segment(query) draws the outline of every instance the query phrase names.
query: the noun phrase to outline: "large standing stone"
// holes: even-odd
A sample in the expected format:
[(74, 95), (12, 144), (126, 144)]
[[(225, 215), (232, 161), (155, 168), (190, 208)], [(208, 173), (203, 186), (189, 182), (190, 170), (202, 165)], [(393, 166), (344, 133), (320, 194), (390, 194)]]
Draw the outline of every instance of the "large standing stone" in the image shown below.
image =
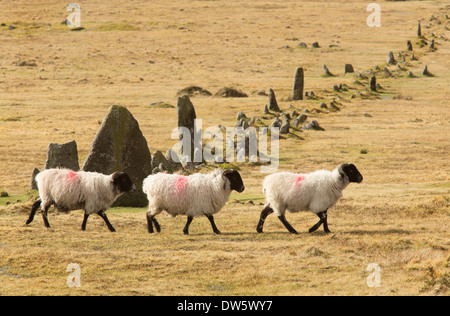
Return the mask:
[(137, 121), (129, 111), (124, 106), (112, 105), (109, 110), (92, 142), (89, 153), (82, 167), (83, 171), (93, 171), (108, 174), (118, 171), (127, 173), (136, 187), (136, 192), (132, 193), (126, 193), (117, 199), (114, 205), (121, 206), (142, 207), (148, 204), (146, 196), (142, 190), (142, 183), (144, 178), (151, 174), (151, 157), (147, 142), (140, 129)]
[(78, 160), (78, 156), (77, 145), (75, 141), (73, 141), (63, 144), (50, 143), (48, 147), (47, 154), (47, 159), (45, 163), (44, 169), (61, 168), (65, 168), (70, 169), (74, 171), (78, 171), (80, 169)]
[(268, 95), (269, 101), (269, 110), (279, 112), (281, 112), (281, 110), (279, 109), (277, 101), (273, 89), (269, 89), (269, 97)]
[[(195, 128), (195, 123), (196, 115), (194, 107), (188, 96), (177, 97), (177, 107), (178, 127), (184, 127), (189, 130), (191, 139), (190, 140), (191, 148), (190, 157), (188, 157), (192, 163), (194, 160), (194, 153), (195, 147), (194, 136), (196, 131)], [(180, 140), (184, 137), (180, 134)]]
[(295, 73), (293, 86), (292, 95), (292, 99), (295, 100), (303, 100), (304, 79), (304, 72), (303, 68), (299, 67), (301, 68), (297, 68)]

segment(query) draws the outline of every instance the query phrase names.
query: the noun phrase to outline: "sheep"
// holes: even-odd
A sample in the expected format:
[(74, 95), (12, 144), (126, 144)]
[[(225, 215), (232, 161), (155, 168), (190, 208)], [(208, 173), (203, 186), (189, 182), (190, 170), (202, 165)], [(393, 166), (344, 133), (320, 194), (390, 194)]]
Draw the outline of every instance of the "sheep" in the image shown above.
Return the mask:
[(320, 170), (306, 174), (298, 174), (287, 172), (281, 172), (270, 175), (265, 178), (263, 182), (263, 191), (265, 194), (267, 203), (261, 213), (259, 222), (257, 226), (257, 232), (262, 234), (264, 222), (267, 216), (274, 212), (290, 233), (297, 234), (297, 232), (287, 221), (285, 217), (285, 211), (293, 212), (304, 211), (309, 211), (318, 215), (320, 219), (314, 226), (309, 229), (310, 233), (318, 229), (323, 224), (325, 233), (330, 233), (327, 221), (327, 210), (336, 204), (336, 202), (343, 196), (342, 192), (350, 182), (362, 183), (363, 177), (353, 164), (344, 163), (340, 165), (332, 171), (324, 170)]
[(49, 207), (54, 204), (57, 209), (64, 212), (68, 212), (72, 210), (81, 209), (85, 210), (84, 218), (81, 229), (85, 232), (87, 220), (90, 214), (95, 213), (102, 217), (111, 233), (116, 231), (109, 221), (105, 212), (119, 196), (125, 192), (134, 192), (136, 188), (127, 174), (122, 172), (116, 172), (111, 175), (105, 175), (95, 172), (74, 171), (67, 169), (48, 169), (39, 173), (36, 177), (40, 198), (33, 204), (30, 215), (26, 223), (29, 224), (33, 221), (37, 209), (41, 206), (42, 215), (45, 227), (50, 228), (47, 215)]
[(170, 215), (174, 217), (177, 215), (187, 215), (187, 222), (183, 230), (184, 235), (189, 235), (189, 227), (194, 217), (204, 215), (209, 219), (214, 233), (221, 234), (215, 224), (213, 214), (219, 212), (228, 200), (232, 190), (239, 192), (243, 192), (245, 188), (241, 176), (236, 170), (228, 169), (223, 171), (217, 169), (207, 174), (194, 174), (187, 176), (163, 173), (148, 176), (143, 182), (143, 190), (147, 195), (149, 203), (147, 213), (147, 225), (149, 233), (154, 233), (153, 224), (158, 232), (160, 232), (160, 226), (154, 217), (164, 210)]

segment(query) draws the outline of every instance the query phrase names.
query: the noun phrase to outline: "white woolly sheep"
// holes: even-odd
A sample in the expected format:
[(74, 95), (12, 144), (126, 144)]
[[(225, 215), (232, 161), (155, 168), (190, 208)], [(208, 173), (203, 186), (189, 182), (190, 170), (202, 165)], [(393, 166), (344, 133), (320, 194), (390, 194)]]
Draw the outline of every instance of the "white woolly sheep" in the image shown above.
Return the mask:
[(102, 217), (111, 232), (115, 231), (108, 219), (105, 212), (119, 196), (125, 192), (135, 192), (135, 187), (128, 175), (126, 173), (116, 172), (111, 175), (105, 175), (94, 172), (85, 172), (83, 171), (75, 172), (68, 169), (48, 169), (39, 173), (35, 178), (38, 186), (40, 198), (33, 204), (29, 218), (25, 224), (30, 224), (33, 220), (37, 209), (41, 206), (43, 220), (46, 227), (50, 229), (47, 214), (49, 208), (53, 203), (57, 209), (66, 212), (78, 209), (85, 209), (84, 219), (82, 225), (82, 230), (86, 230), (86, 225), (89, 215), (95, 213)]
[(239, 173), (233, 169), (221, 170), (217, 169), (207, 174), (194, 174), (187, 176), (163, 173), (148, 176), (143, 182), (143, 190), (147, 195), (149, 203), (147, 214), (148, 233), (153, 233), (153, 223), (158, 233), (161, 227), (154, 217), (164, 210), (171, 216), (182, 215), (187, 215), (187, 222), (183, 230), (186, 235), (189, 233), (189, 226), (195, 216), (206, 216), (209, 220), (215, 234), (221, 234), (214, 222), (213, 214), (219, 212), (228, 200), (232, 190), (242, 192), (245, 188), (243, 182)]
[(336, 204), (336, 203), (342, 196), (342, 191), (347, 187), (350, 182), (354, 182), (358, 183), (362, 182), (363, 177), (354, 165), (345, 163), (340, 165), (332, 171), (324, 170), (320, 170), (306, 174), (298, 174), (287, 172), (282, 172), (273, 174), (266, 177), (263, 182), (263, 191), (266, 196), (266, 207), (262, 210), (259, 222), (257, 226), (257, 232), (262, 234), (264, 222), (267, 216), (274, 212), (290, 233), (298, 234), (297, 232), (287, 221), (285, 217), (285, 211), (293, 212), (304, 211), (310, 211), (318, 215), (321, 220), (308, 230), (311, 232), (315, 231), (323, 224), (325, 233), (329, 233), (327, 218), (327, 210)]

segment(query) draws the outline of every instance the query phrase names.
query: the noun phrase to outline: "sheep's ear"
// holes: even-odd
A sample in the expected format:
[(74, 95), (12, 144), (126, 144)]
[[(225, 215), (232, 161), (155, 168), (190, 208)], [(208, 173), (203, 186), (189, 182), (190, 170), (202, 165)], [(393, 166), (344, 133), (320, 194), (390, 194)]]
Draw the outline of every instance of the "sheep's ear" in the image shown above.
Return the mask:
[(113, 182), (113, 183), (120, 177), (120, 173), (118, 172), (114, 172), (111, 176), (111, 182)]
[(225, 191), (226, 188), (226, 181), (228, 180), (227, 175), (231, 174), (233, 171), (233, 169), (227, 169), (223, 171), (222, 174), (222, 179), (224, 180), (224, 184), (223, 187)]

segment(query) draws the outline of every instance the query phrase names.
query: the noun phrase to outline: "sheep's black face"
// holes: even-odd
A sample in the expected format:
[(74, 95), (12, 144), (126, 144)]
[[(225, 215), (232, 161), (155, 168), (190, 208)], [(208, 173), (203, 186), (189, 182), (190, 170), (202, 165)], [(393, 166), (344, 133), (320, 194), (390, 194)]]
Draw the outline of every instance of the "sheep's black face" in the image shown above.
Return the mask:
[(121, 192), (134, 192), (136, 189), (130, 178), (127, 173), (119, 172), (115, 172), (112, 176), (112, 181), (115, 187)]
[(230, 182), (230, 186), (231, 190), (234, 190), (240, 193), (244, 191), (245, 187), (243, 183), (243, 181), (240, 175), (236, 170), (230, 169), (229, 170), (225, 170), (223, 173), (223, 177), (226, 177)]
[(347, 164), (347, 163), (340, 166), (340, 171), (348, 177), (350, 183), (351, 182), (361, 183), (363, 179), (363, 177), (358, 170), (354, 164)]

